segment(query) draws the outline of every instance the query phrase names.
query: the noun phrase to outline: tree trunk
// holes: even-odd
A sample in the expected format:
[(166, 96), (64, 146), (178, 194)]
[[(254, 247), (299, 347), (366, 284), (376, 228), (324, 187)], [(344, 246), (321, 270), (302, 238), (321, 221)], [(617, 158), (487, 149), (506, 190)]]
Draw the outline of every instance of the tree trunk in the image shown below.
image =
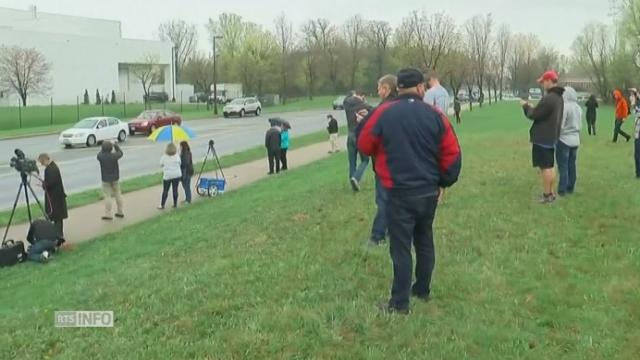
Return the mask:
[(469, 106), (469, 110), (470, 112), (473, 111), (473, 96), (472, 87), (470, 86), (469, 85), (467, 91), (468, 89)]

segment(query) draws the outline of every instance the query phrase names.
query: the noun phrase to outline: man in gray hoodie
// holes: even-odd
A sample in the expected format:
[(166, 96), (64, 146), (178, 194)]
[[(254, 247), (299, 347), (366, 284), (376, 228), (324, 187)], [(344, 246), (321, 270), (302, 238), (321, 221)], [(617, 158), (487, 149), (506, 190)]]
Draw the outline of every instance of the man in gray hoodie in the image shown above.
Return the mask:
[(560, 178), (558, 189), (558, 194), (562, 196), (573, 194), (575, 187), (577, 174), (576, 167), (577, 154), (580, 143), (580, 131), (582, 127), (582, 110), (580, 106), (577, 102), (577, 93), (572, 87), (566, 87), (563, 95), (564, 107), (562, 125), (559, 140), (556, 146), (556, 159), (558, 166)]

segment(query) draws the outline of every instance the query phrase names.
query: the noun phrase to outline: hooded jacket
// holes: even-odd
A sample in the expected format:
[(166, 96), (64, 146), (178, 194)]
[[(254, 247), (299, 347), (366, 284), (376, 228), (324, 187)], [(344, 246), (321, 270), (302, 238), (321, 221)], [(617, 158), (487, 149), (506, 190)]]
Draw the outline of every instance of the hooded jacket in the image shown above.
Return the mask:
[(616, 102), (616, 106), (615, 115), (616, 120), (625, 121), (629, 114), (629, 108), (627, 103), (621, 91), (619, 90), (615, 90), (614, 93), (614, 98)]
[(524, 115), (533, 121), (530, 131), (530, 141), (534, 144), (548, 146), (555, 146), (558, 140), (562, 123), (564, 110), (564, 101), (562, 97), (565, 90), (561, 87), (556, 86), (548, 90), (546, 95), (542, 98), (538, 105), (534, 107), (528, 104), (523, 105)]
[(355, 136), (355, 130), (358, 124), (357, 119), (356, 113), (364, 109), (368, 110), (370, 112), (373, 108), (363, 100), (355, 96), (351, 96), (346, 98), (343, 104), (347, 120), (349, 135)]
[(582, 127), (582, 110), (577, 101), (577, 93), (572, 87), (566, 87), (563, 95), (564, 103), (563, 119), (559, 141), (570, 147), (578, 147), (580, 144), (580, 131)]

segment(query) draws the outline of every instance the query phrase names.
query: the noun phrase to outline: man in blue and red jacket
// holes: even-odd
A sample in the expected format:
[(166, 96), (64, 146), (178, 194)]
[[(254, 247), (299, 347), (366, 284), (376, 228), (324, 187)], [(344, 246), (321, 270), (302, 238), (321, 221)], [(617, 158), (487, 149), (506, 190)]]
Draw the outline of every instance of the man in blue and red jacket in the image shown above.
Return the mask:
[[(381, 105), (369, 115), (358, 139), (358, 148), (362, 153), (375, 157), (375, 170), (388, 194), (386, 212), (390, 237), (390, 252), (393, 263), (394, 277), (390, 301), (384, 305), (384, 311), (408, 314), (411, 294), (427, 302), (430, 298), (430, 282), (435, 263), (435, 254), (432, 227), (438, 202), (439, 189), (450, 187), (457, 181), (461, 168), (461, 152), (457, 138), (447, 117), (437, 109), (423, 102), (425, 91), (424, 76), (420, 71), (413, 69), (404, 69), (397, 74), (399, 97), (395, 100)], [(412, 285), (413, 261), (411, 251), (412, 242), (416, 251), (416, 282)]]

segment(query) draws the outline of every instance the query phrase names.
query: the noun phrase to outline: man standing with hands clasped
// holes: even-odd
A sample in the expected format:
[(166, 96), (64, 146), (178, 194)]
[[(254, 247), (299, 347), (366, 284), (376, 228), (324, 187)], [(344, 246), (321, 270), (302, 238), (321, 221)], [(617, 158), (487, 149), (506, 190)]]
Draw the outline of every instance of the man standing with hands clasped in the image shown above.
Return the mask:
[[(370, 114), (358, 139), (359, 151), (376, 158), (375, 171), (387, 193), (386, 212), (390, 237), (390, 253), (393, 263), (393, 283), (390, 300), (382, 306), (383, 312), (409, 314), (410, 295), (426, 301), (430, 299), (432, 274), (435, 264), (435, 252), (432, 227), (438, 203), (439, 188), (449, 187), (456, 183), (461, 169), (461, 152), (457, 138), (445, 114), (424, 103), (425, 83), (423, 73), (414, 69), (405, 69), (398, 72), (397, 79), (399, 96), (396, 100), (382, 104)], [(413, 258), (411, 250), (412, 242), (416, 253), (415, 282), (412, 287)]]
[(534, 107), (524, 100), (520, 100), (526, 117), (533, 121), (530, 131), (530, 140), (532, 144), (532, 163), (534, 167), (539, 169), (543, 185), (543, 194), (539, 200), (540, 204), (548, 204), (552, 203), (557, 199), (553, 189), (556, 175), (555, 170), (555, 148), (559, 138), (562, 124), (564, 106), (564, 102), (563, 98), (564, 88), (557, 86), (559, 76), (555, 71), (549, 70), (538, 79), (538, 83), (542, 85), (546, 92), (545, 96), (541, 100), (538, 105)]

